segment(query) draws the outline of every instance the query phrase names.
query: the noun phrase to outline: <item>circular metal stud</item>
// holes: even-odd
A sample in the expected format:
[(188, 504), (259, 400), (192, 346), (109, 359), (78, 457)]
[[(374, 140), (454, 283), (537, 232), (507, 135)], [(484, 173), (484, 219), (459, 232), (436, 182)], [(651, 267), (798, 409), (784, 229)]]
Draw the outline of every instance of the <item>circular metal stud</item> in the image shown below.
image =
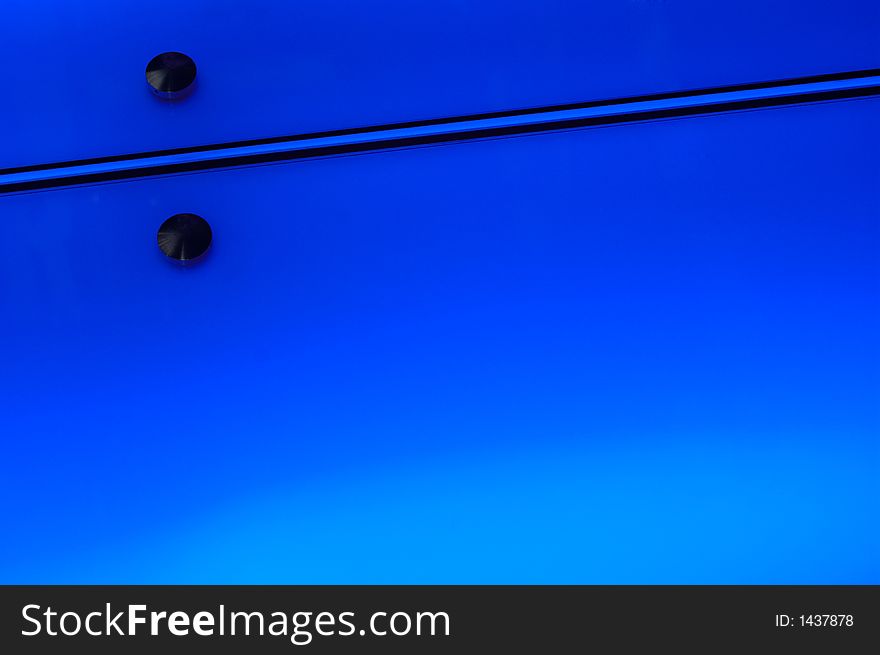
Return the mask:
[(178, 52), (168, 52), (157, 55), (148, 63), (146, 70), (146, 80), (154, 94), (164, 99), (176, 99), (185, 96), (192, 90), (196, 75), (196, 66), (194, 61), (186, 55)]
[(204, 219), (197, 215), (189, 213), (183, 213), (172, 216), (162, 223), (157, 234), (158, 245), (163, 254), (173, 260), (184, 263), (200, 258), (207, 252), (211, 245), (213, 237), (211, 227)]

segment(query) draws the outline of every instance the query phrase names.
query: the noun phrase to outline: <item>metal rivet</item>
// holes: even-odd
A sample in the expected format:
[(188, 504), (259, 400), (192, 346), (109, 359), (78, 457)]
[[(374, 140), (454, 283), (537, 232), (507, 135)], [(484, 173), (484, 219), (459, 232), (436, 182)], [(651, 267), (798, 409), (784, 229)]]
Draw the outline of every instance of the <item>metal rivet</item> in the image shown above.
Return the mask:
[(189, 213), (183, 213), (172, 216), (162, 223), (158, 231), (157, 238), (159, 248), (167, 257), (180, 262), (188, 262), (196, 259), (204, 255), (210, 247), (212, 242), (212, 231), (210, 226), (204, 219), (197, 215)]
[(194, 61), (186, 55), (178, 52), (167, 52), (156, 56), (148, 64), (146, 70), (146, 79), (153, 92), (158, 96), (165, 99), (174, 99), (186, 95), (191, 89), (196, 77), (196, 66)]

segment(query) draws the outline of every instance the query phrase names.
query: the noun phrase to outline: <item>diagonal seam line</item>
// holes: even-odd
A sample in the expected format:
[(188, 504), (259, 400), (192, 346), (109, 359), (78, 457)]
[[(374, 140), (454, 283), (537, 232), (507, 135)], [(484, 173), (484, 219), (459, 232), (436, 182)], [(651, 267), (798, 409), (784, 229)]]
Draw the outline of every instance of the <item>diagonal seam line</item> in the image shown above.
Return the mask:
[(0, 194), (73, 185), (316, 157), (529, 133), (726, 112), (730, 111), (880, 95), (880, 68), (741, 85), (595, 101), (586, 103), (511, 111), (300, 135), (40, 165), (0, 170)]

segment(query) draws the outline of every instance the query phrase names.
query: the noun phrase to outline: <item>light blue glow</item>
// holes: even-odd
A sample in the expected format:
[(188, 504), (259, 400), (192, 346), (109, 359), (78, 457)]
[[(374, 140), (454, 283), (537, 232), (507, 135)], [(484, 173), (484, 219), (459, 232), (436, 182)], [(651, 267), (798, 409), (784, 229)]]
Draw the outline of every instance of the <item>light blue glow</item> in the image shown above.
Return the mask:
[[(5, 247), (0, 263), (0, 583), (362, 582), (513, 583), (880, 583), (880, 238), (878, 170), (880, 100), (873, 98), (286, 163), (0, 197)], [(182, 268), (164, 260), (156, 246), (156, 229), (168, 215), (188, 211), (203, 215), (214, 227), (214, 248), (200, 265)]]

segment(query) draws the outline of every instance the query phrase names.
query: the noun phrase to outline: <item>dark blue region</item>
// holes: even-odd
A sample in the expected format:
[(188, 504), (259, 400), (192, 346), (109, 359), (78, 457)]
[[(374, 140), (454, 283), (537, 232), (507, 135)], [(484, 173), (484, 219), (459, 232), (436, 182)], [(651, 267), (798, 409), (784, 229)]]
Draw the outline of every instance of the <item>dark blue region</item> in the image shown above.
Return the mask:
[[(4, 66), (3, 146), (0, 150), (0, 168), (385, 124), (755, 82), (879, 67), (880, 5), (872, 0), (743, 0), (733, 3), (692, 0), (446, 0), (437, 4), (403, 0), (300, 0), (292, 3), (273, 0), (154, 0), (146, 4), (108, 0), (6, 0), (0, 7), (0, 41), (9, 55)], [(197, 64), (196, 89), (184, 100), (168, 103), (151, 96), (144, 73), (150, 59), (168, 50), (189, 54)]]

